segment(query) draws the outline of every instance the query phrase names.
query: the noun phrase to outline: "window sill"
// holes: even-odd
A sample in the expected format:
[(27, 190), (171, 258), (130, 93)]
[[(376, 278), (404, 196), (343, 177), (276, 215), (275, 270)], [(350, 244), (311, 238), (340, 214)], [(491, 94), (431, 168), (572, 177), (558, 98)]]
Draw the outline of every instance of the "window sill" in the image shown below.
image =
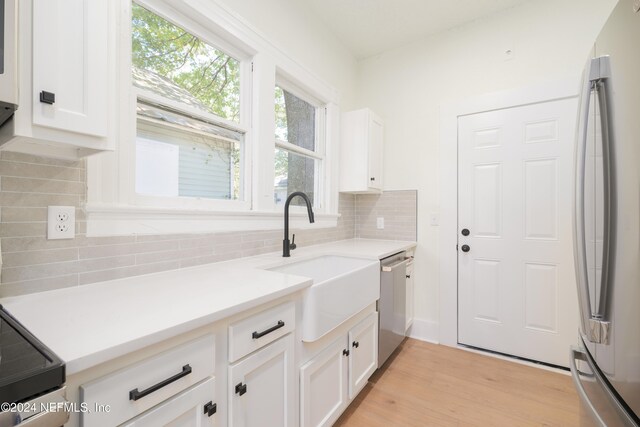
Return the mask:
[[(116, 236), (140, 234), (187, 234), (244, 231), (277, 230), (283, 228), (283, 212), (247, 211), (212, 211), (130, 206), (102, 205), (93, 204), (85, 207), (87, 218), (87, 235), (92, 237), (97, 236)], [(314, 225), (309, 223), (306, 212), (296, 212), (290, 211), (291, 228), (305, 229), (318, 228), (335, 228), (340, 214), (316, 213)]]

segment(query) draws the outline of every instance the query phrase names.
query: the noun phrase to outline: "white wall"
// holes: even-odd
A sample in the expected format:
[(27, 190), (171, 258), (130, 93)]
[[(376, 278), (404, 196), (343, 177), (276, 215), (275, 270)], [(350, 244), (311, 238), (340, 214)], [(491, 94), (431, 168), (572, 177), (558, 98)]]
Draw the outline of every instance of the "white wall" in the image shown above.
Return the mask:
[[(438, 298), (438, 228), (429, 224), (429, 213), (438, 211), (438, 167), (455, 167), (455, 165), (438, 165), (439, 123), (439, 107), (444, 104), (491, 92), (525, 87), (562, 79), (574, 79), (577, 88), (581, 72), (595, 38), (617, 0), (539, 0), (526, 3), (492, 16), (361, 61), (359, 67), (358, 107), (371, 107), (385, 119), (385, 189), (418, 189), (418, 251), (416, 255), (416, 317), (422, 320), (416, 323), (417, 335), (437, 340)], [(514, 51), (508, 61), (504, 53), (507, 49)]]
[(218, 0), (227, 8), (252, 27), (291, 58), (302, 65), (319, 78), (339, 91), (341, 95), (340, 107), (344, 112), (354, 108), (356, 92), (357, 61), (344, 45), (314, 16), (304, 7), (303, 2), (296, 0), (271, 0), (267, 1), (245, 0)]

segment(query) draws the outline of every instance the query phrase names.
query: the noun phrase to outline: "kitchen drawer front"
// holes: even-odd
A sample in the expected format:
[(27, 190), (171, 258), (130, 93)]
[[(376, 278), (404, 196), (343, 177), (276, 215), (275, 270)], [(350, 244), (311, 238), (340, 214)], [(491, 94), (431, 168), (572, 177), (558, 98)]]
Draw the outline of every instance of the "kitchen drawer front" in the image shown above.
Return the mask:
[(220, 425), (217, 421), (217, 403), (215, 397), (216, 387), (214, 378), (209, 379), (173, 397), (132, 420), (124, 423), (121, 427), (144, 427), (175, 426), (182, 425), (202, 427), (214, 427)]
[[(214, 374), (215, 366), (215, 336), (210, 334), (197, 339), (83, 385), (80, 388), (80, 399), (92, 412), (81, 413), (81, 425), (88, 427), (112, 427), (132, 418)], [(109, 412), (100, 412), (93, 409), (105, 405), (109, 405)]]
[(244, 319), (234, 323), (229, 326), (229, 361), (233, 362), (257, 350), (283, 336), (295, 329), (295, 307), (293, 302), (288, 302), (263, 311)]

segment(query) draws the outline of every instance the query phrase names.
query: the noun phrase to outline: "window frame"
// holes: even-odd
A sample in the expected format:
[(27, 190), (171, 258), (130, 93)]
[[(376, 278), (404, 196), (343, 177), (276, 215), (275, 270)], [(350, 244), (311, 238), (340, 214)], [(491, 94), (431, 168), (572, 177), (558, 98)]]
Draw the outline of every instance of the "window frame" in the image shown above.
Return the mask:
[[(135, 190), (135, 168), (136, 108), (138, 97), (149, 102), (159, 101), (154, 95), (134, 86), (131, 77), (132, 54), (131, 43), (131, 3), (125, 0), (118, 3), (117, 14), (120, 24), (114, 30), (114, 57), (118, 58), (117, 75), (119, 97), (115, 116), (117, 145), (114, 152), (89, 157), (87, 161), (87, 236), (218, 232), (280, 229), (282, 225), (282, 209), (274, 204), (275, 90), (276, 83), (297, 96), (324, 108), (323, 139), (324, 145), (323, 176), (317, 179), (322, 195), (316, 213), (314, 228), (336, 227), (338, 216), (338, 148), (340, 111), (338, 105), (340, 96), (337, 91), (288, 55), (217, 0), (134, 0), (139, 4), (182, 28), (218, 49), (240, 61), (240, 122), (231, 121), (180, 105), (179, 111), (188, 111), (196, 118), (244, 133), (243, 201), (182, 197), (156, 197), (137, 194)], [(306, 211), (292, 205), (291, 214), (292, 226), (307, 227)], [(173, 109), (170, 102), (159, 105)]]
[[(130, 94), (135, 102), (129, 114), (136, 130), (129, 148), (131, 154), (129, 167), (132, 172), (133, 182), (131, 190), (133, 202), (136, 206), (151, 207), (177, 208), (189, 210), (238, 211), (251, 209), (250, 173), (251, 169), (251, 153), (249, 149), (250, 129), (250, 111), (248, 107), (251, 103), (250, 77), (251, 59), (250, 55), (237, 49), (202, 28), (195, 22), (161, 1), (153, 0), (132, 0), (137, 4), (182, 29), (218, 50), (237, 60), (240, 66), (239, 122), (233, 121), (179, 102), (166, 98), (147, 90), (135, 86), (130, 75), (132, 67), (132, 54), (130, 41), (129, 44), (127, 65), (129, 70)], [(230, 200), (179, 196), (173, 197), (154, 196), (137, 193), (135, 187), (135, 146), (137, 139), (137, 116), (135, 109), (139, 101), (149, 103), (187, 116), (241, 133), (244, 137), (241, 146), (241, 190), (242, 198), (238, 200)], [(131, 3), (128, 3), (128, 21), (131, 26)], [(132, 29), (127, 31), (130, 40)]]

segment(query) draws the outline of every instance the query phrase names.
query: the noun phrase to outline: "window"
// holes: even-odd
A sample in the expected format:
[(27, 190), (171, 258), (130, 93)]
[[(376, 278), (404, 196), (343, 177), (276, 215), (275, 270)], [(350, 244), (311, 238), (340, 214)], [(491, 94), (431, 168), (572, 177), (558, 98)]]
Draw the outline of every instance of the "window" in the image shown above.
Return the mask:
[(237, 200), (242, 198), (241, 172), (242, 142), (244, 135), (150, 106), (139, 102), (138, 111), (136, 149), (136, 192), (143, 195), (174, 197), (192, 197), (231, 200)]
[[(274, 199), (276, 206), (283, 205), (288, 195), (296, 191), (301, 191), (307, 194), (316, 208), (322, 208), (321, 188), (324, 151), (322, 132), (324, 121), (324, 109), (319, 108), (277, 85), (275, 91), (275, 166)], [(297, 198), (291, 202), (295, 205), (301, 205), (305, 202)]]
[(137, 4), (132, 3), (132, 81), (138, 97), (135, 156), (136, 193), (143, 196), (166, 197), (183, 197), (225, 200), (243, 200), (244, 133), (240, 127), (240, 61), (213, 47), (198, 37)]
[[(316, 215), (315, 227), (335, 227), (337, 222), (337, 151), (332, 144), (338, 137), (339, 93), (282, 51), (273, 41), (264, 38), (231, 11), (214, 1), (201, 9), (191, 2), (164, 0), (128, 0), (114, 3), (114, 14), (130, 19), (130, 32), (121, 34), (117, 50), (117, 78), (113, 86), (118, 89), (115, 119), (117, 150), (113, 153), (88, 158), (87, 234), (92, 235), (114, 235), (138, 233), (193, 233), (279, 229), (282, 225), (281, 210), (288, 194), (301, 190), (312, 198)], [(294, 221), (305, 212), (300, 206), (294, 206)], [(294, 199), (293, 205), (303, 204), (302, 199)]]

